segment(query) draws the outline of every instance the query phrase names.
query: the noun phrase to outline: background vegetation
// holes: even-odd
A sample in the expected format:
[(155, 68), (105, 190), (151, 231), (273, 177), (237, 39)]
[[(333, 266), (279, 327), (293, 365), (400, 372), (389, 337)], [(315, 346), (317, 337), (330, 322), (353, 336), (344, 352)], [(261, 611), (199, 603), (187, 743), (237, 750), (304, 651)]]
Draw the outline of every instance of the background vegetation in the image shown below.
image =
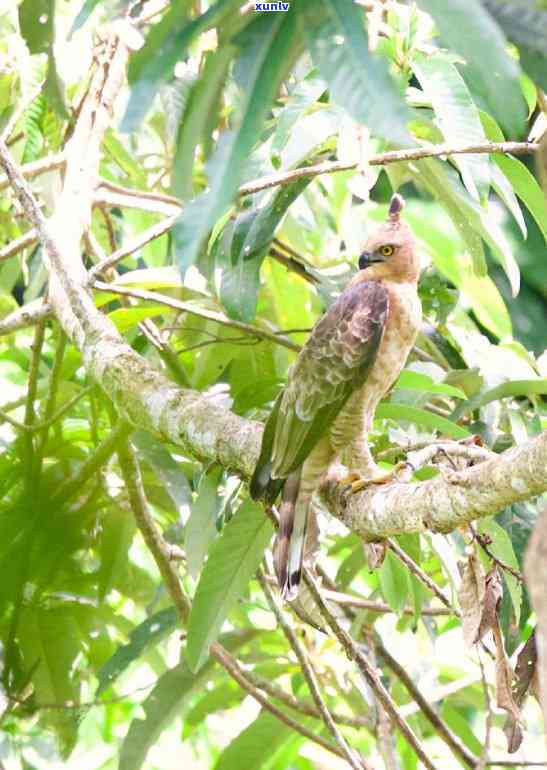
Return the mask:
[[(543, 2), (421, 0), (415, 3), (296, 0), (288, 13), (260, 13), (240, 0), (148, 2), (49, 0), (7, 1), (0, 11), (0, 131), (12, 157), (28, 178), (41, 212), (69, 231), (79, 201), (61, 198), (70, 144), (103, 67), (107, 78), (116, 46), (130, 48), (127, 81), (100, 137), (100, 166), (80, 255), (94, 282), (93, 299), (135, 351), (180, 387), (204, 393), (205, 404), (263, 421), (308, 330), (349, 279), (367, 234), (384, 216), (393, 189), (407, 197), (405, 216), (417, 235), (424, 268), (420, 286), (425, 325), (400, 380), (378, 411), (372, 438), (377, 458), (388, 464), (439, 439), (461, 442), (460, 460), (431, 456), (415, 479), (434, 478), (443, 463), (459, 468), (537, 437), (546, 426), (547, 214), (541, 180), (547, 80), (547, 10)], [(280, 605), (270, 581), (272, 523), (249, 498), (242, 474), (147, 426), (122, 384), (102, 379), (102, 362), (86, 354), (82, 339), (48, 303), (48, 273), (57, 266), (37, 225), (2, 176), (0, 208), (0, 515), (1, 761), (6, 770), (56, 767), (166, 770), (175, 767), (230, 769), (380, 768), (519, 766), (545, 758), (541, 713), (534, 692), (534, 619), (521, 573), (523, 555), (542, 502), (530, 499), (447, 535), (422, 532), (394, 537), (382, 567), (369, 571), (360, 539), (329, 517), (322, 540), (322, 600), (367, 664), (351, 661), (316, 606), (311, 624)], [(111, 400), (128, 406), (132, 435)]]

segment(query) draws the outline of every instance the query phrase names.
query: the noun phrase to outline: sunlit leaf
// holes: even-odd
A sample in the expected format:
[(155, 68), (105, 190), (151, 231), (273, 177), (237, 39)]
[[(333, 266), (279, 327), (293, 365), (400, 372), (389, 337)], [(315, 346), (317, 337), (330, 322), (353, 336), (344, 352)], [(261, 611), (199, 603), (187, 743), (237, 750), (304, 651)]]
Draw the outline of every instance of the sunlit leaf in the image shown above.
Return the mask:
[[(257, 770), (270, 764), (272, 759), (283, 745), (295, 738), (293, 730), (268, 712), (263, 709), (256, 719), (237, 736), (223, 751), (214, 767), (214, 770)], [(299, 735), (296, 740), (295, 752), (302, 740)], [(267, 751), (264, 750), (267, 745)]]
[(454, 411), (452, 415), (452, 419), (459, 419), (462, 415), (479, 408), (493, 401), (509, 397), (541, 395), (547, 394), (547, 379), (539, 379), (535, 380), (517, 380), (506, 382), (489, 390), (478, 394), (469, 400), (459, 404)]
[[(191, 697), (202, 689), (213, 674), (215, 665), (213, 660), (208, 660), (198, 673), (193, 673), (183, 659), (177, 666), (168, 670), (161, 676), (143, 704), (145, 719), (133, 719), (123, 742), (120, 753), (119, 770), (139, 770), (144, 764), (149, 750), (156, 742), (161, 733), (172, 721), (177, 716), (182, 716), (190, 704)], [(234, 651), (251, 638), (253, 630), (244, 633), (227, 635), (221, 640), (228, 650)]]
[[(448, 4), (442, 0), (420, 0), (419, 6), (432, 15), (439, 30), (442, 41), (463, 57), (465, 61), (462, 74), (474, 94), (483, 99), (509, 136), (519, 136), (523, 133), (526, 110), (520, 86), (520, 76), (518, 64), (507, 52), (507, 43), (499, 27), (478, 0), (452, 0)], [(498, 87), (503, 82), (503, 88)]]
[(411, 116), (402, 96), (389, 73), (387, 61), (379, 56), (369, 53), (368, 39), (360, 9), (355, 5), (344, 0), (323, 0), (319, 3), (311, 0), (306, 0), (307, 30), (313, 57), (328, 84), (334, 101), (346, 109), (354, 119), (369, 126), (379, 136), (391, 139), (402, 144), (411, 144), (411, 139), (405, 127)]
[[(503, 563), (519, 572), (520, 568), (509, 536), (505, 530), (491, 517), (481, 519), (478, 523), (478, 529), (481, 534), (488, 535), (491, 541), (488, 545), (488, 550)], [(522, 585), (516, 577), (508, 571), (500, 567), (502, 573), (509, 591), (513, 605), (516, 624), (519, 625), (522, 600)]]
[(409, 585), (407, 577), (407, 569), (389, 549), (378, 572), (382, 593), (386, 601), (395, 612), (399, 612), (405, 606), (409, 589)]
[(457, 439), (465, 438), (470, 435), (469, 431), (448, 419), (422, 409), (405, 405), (383, 402), (377, 408), (375, 414), (376, 418), (385, 419), (392, 419), (398, 421), (406, 421), (437, 430), (442, 434), (445, 434)]
[(129, 643), (119, 647), (98, 673), (98, 685), (96, 695), (100, 695), (104, 690), (111, 686), (122, 673), (133, 663), (138, 660), (145, 650), (160, 641), (177, 626), (177, 613), (175, 607), (169, 607), (154, 614), (137, 626), (131, 631)]
[(122, 124), (122, 130), (129, 132), (137, 129), (149, 109), (161, 83), (172, 77), (176, 62), (182, 60), (188, 47), (197, 36), (211, 28), (220, 24), (232, 14), (236, 13), (239, 6), (238, 0), (219, 0), (204, 13), (190, 21), (188, 17), (190, 5), (189, 0), (178, 0), (169, 9), (161, 21), (152, 27), (144, 47), (132, 57), (129, 69), (129, 80), (132, 85), (130, 97)]
[(261, 506), (249, 500), (242, 505), (233, 518), (224, 528), (220, 536), (211, 549), (197, 588), (188, 625), (187, 659), (192, 670), (197, 671), (207, 658), (209, 647), (217, 637), (234, 602), (242, 595), (260, 563), (265, 548), (272, 536), (272, 525), (266, 517)]
[(210, 545), (216, 536), (217, 528), (217, 519), (221, 505), (221, 500), (218, 489), (223, 470), (220, 466), (215, 466), (202, 476), (198, 490), (198, 495), (192, 506), (192, 512), (185, 531), (185, 549), (187, 557), (189, 574), (193, 577), (198, 577), (204, 559)]
[(215, 222), (224, 212), (236, 192), (242, 171), (242, 166), (260, 133), (265, 115), (277, 92), (280, 83), (292, 64), (300, 45), (297, 33), (296, 12), (293, 7), (287, 14), (264, 14), (257, 17), (234, 41), (241, 52), (236, 66), (240, 77), (241, 96), (239, 113), (233, 124), (233, 128), (222, 135), (208, 169), (210, 181), (210, 190), (187, 205), (173, 231), (179, 265), (183, 273), (195, 262)]
[[(412, 66), (435, 111), (436, 117), (446, 142), (454, 144), (483, 144), (486, 139), (481, 123), (478, 110), (473, 101), (465, 83), (454, 64), (443, 54), (424, 55), (420, 54), (413, 57)], [(468, 155), (454, 155), (453, 159), (461, 173), (464, 184), (472, 196), (482, 200), (488, 196), (490, 176), (488, 155), (470, 154)]]

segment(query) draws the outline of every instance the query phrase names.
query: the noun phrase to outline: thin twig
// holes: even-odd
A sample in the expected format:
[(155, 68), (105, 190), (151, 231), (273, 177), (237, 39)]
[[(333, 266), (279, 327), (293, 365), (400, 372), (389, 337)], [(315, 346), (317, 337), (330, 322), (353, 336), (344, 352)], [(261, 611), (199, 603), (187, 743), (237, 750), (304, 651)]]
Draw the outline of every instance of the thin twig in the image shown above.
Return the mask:
[[(63, 167), (65, 163), (65, 158), (63, 153), (46, 156), (45, 158), (22, 165), (18, 170), (21, 175), (26, 179), (31, 179), (44, 173)], [(10, 179), (5, 173), (0, 176), (0, 192), (10, 186)], [(3, 142), (0, 138), (0, 144)]]
[(101, 291), (128, 296), (165, 305), (177, 310), (235, 328), (255, 337), (276, 343), (296, 352), (300, 350), (300, 346), (290, 340), (269, 331), (229, 318), (222, 313), (205, 309), (167, 296), (140, 289), (118, 286), (96, 281), (93, 288)]
[[(310, 716), (321, 720), (321, 715), (317, 709), (312, 703), (300, 700), (269, 679), (261, 676), (254, 671), (246, 671), (246, 676), (252, 684), (290, 708), (306, 716)], [(334, 711), (330, 711), (335, 722), (356, 729), (366, 728), (369, 732), (374, 733), (374, 725), (372, 720), (367, 716), (352, 716)]]
[(264, 577), (264, 573), (259, 569), (258, 579), (267, 601), (297, 658), (313, 699), (327, 728), (340, 748), (350, 766), (356, 770), (362, 770), (369, 767), (359, 755), (351, 749), (344, 737), (338, 728), (321, 694), (316, 674), (306, 653), (268, 584)]
[(349, 659), (355, 661), (360, 671), (390, 716), (418, 757), (429, 770), (436, 770), (436, 767), (411, 728), (402, 716), (394, 700), (384, 686), (377, 672), (360, 650), (352, 638), (340, 625), (338, 621), (330, 611), (309, 571), (305, 569), (303, 573), (304, 580), (309, 589), (322, 616), (337, 638)]
[(183, 620), (187, 619), (190, 609), (190, 603), (182, 589), (176, 564), (169, 557), (165, 542), (155, 523), (149, 508), (145, 493), (139, 465), (133, 449), (128, 441), (122, 441), (117, 450), (120, 467), (136, 524), (149, 550), (154, 557), (168, 593), (173, 601), (179, 615)]
[(327, 740), (316, 734), (273, 705), (263, 693), (252, 685), (246, 677), (245, 673), (241, 668), (238, 663), (228, 651), (219, 644), (216, 644), (211, 646), (211, 653), (219, 663), (220, 662), (233, 679), (244, 689), (251, 694), (254, 699), (283, 723), (309, 740), (321, 746), (328, 751), (344, 759), (346, 758), (339, 747)]
[[(378, 613), (393, 613), (394, 611), (387, 603), (371, 600), (330, 590), (324, 590), (323, 593), (326, 599), (342, 606), (353, 607), (367, 610)], [(447, 616), (455, 614), (457, 610), (444, 607), (423, 607), (420, 612), (421, 615), (432, 616)], [(416, 615), (415, 610), (411, 607), (406, 607), (398, 612), (407, 615)]]
[(125, 195), (151, 201), (157, 201), (176, 206), (180, 208), (182, 203), (175, 197), (167, 194), (159, 193), (152, 191), (145, 191), (134, 188), (128, 188), (105, 179), (101, 178), (99, 185), (99, 191), (103, 188)]
[[(458, 154), (511, 153), (515, 154), (535, 152), (539, 147), (539, 143), (525, 142), (506, 142), (498, 143), (491, 142), (483, 144), (459, 145), (444, 144), (403, 150), (391, 151), (371, 156), (367, 161), (369, 165), (384, 165), (396, 162), (406, 162), (431, 157), (448, 156)], [(275, 186), (288, 184), (301, 178), (356, 169), (359, 166), (357, 162), (326, 161), (318, 164), (270, 175), (244, 184), (239, 189), (239, 195), (249, 195)]]
[(459, 610), (453, 607), (451, 603), (440, 588), (399, 545), (394, 539), (388, 537), (387, 542), (389, 547), (415, 576), (422, 583), (449, 609), (452, 614), (459, 616), (460, 614)]
[(474, 768), (477, 762), (475, 758), (461, 742), (459, 738), (451, 732), (449, 728), (431, 706), (428, 700), (423, 695), (406, 670), (388, 651), (384, 646), (379, 636), (375, 634), (375, 643), (378, 651), (389, 667), (405, 687), (439, 736), (464, 763), (467, 767)]
[(22, 235), (6, 244), (0, 251), (0, 261), (7, 259), (21, 251), (25, 248), (33, 244), (38, 240), (38, 236), (33, 227)]
[(478, 532), (473, 525), (470, 525), (470, 529), (473, 535), (474, 540), (476, 541), (491, 560), (501, 569), (507, 572), (520, 582), (523, 583), (524, 579), (523, 575), (516, 569), (501, 560), (493, 554), (489, 547), (492, 541), (489, 536)]

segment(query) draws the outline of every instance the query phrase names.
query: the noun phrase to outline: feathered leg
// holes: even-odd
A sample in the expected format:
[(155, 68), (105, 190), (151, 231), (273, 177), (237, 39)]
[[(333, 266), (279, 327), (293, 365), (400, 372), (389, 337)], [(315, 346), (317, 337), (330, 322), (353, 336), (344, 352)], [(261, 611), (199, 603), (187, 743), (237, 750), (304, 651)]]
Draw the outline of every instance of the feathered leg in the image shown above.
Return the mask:
[(332, 450), (328, 441), (322, 441), (312, 451), (300, 470), (290, 475), (285, 483), (280, 511), (280, 528), (274, 551), (274, 563), (282, 596), (287, 602), (296, 599), (301, 577), (302, 565), (307, 549), (306, 537), (309, 526), (309, 517), (314, 515), (311, 509), (312, 497), (327, 467), (332, 454)]

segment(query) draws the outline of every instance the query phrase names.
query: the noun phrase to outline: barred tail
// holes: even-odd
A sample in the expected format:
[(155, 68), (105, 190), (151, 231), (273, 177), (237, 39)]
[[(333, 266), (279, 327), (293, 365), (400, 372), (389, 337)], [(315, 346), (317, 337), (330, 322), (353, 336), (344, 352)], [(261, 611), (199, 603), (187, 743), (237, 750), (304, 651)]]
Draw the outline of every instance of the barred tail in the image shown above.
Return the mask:
[(287, 478), (283, 493), (283, 500), (280, 509), (280, 527), (274, 550), (274, 563), (282, 596), (287, 602), (295, 599), (298, 593), (301, 576), (308, 513), (309, 499), (298, 503), (298, 496), (300, 484), (300, 469)]

